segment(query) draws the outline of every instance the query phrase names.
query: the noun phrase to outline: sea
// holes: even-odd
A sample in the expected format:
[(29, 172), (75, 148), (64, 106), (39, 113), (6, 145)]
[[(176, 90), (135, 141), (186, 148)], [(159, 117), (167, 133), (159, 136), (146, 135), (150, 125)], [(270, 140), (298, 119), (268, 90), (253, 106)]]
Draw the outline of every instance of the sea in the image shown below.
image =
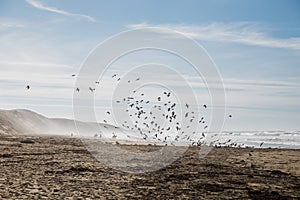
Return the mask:
[(235, 143), (244, 147), (265, 148), (283, 148), (296, 149), (300, 149), (300, 131), (228, 131), (220, 133), (218, 136), (221, 141), (232, 140), (228, 143)]

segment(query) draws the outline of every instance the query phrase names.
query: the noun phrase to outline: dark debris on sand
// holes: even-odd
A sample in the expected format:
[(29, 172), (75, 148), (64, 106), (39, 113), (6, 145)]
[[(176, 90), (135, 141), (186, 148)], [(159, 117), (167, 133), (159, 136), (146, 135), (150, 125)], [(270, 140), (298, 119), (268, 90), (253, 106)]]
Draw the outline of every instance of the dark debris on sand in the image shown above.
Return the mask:
[[(267, 155), (280, 154), (283, 160), (290, 156), (299, 161), (299, 150), (295, 150), (236, 148), (214, 148), (205, 159), (198, 159), (196, 147), (189, 149), (184, 156), (169, 166), (156, 172), (141, 174), (131, 174), (111, 169), (95, 160), (78, 139), (58, 137), (33, 137), (26, 138), (16, 137), (0, 137), (0, 166), (1, 170), (0, 181), (0, 199), (124, 199), (300, 199), (300, 179), (299, 174), (288, 170), (284, 167), (273, 168), (284, 161)], [(259, 159), (264, 159), (264, 164), (259, 163)], [(149, 148), (147, 145), (141, 148)]]

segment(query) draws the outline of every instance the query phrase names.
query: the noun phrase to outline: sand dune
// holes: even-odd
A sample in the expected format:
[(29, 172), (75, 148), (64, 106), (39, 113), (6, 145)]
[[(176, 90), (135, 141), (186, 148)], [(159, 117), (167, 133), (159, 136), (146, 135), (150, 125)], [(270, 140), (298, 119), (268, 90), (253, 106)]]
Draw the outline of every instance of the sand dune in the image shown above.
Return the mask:
[[(52, 135), (69, 135), (72, 133), (77, 133), (77, 132), (74, 120), (58, 118), (48, 118), (44, 116), (29, 110), (21, 109), (15, 110), (0, 110), (0, 134), (21, 135), (43, 134)], [(104, 125), (110, 129), (114, 128), (113, 126), (99, 123), (83, 122), (76, 121), (76, 126), (80, 129), (81, 133), (86, 133), (91, 134), (99, 132), (99, 126), (103, 127)]]

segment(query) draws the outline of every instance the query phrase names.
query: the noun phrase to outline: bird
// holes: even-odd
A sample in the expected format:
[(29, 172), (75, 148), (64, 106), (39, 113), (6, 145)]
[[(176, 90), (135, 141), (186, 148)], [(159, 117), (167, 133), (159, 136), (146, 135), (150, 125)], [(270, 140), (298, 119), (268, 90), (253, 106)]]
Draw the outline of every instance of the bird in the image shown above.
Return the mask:
[(76, 90), (78, 92), (81, 90), (77, 87)]
[(94, 92), (95, 88), (88, 87), (90, 88), (88, 89), (92, 92)]
[(185, 118), (187, 118), (189, 113), (188, 112), (185, 114)]
[(111, 77), (113, 78), (117, 76), (117, 74), (115, 74)]
[(261, 142), (260, 147), (265, 143), (263, 142)]
[(230, 114), (229, 117), (230, 118), (233, 116)]
[(204, 104), (203, 107), (206, 108), (207, 108), (207, 105)]
[(28, 91), (30, 88), (30, 86), (28, 85), (26, 87)]
[(72, 73), (72, 77), (75, 77), (77, 75), (73, 74)]

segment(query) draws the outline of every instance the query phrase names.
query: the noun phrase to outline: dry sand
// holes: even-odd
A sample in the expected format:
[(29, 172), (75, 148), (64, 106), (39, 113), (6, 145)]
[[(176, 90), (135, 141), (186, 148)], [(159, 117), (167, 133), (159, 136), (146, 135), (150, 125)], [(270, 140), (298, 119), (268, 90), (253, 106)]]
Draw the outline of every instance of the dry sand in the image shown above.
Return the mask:
[[(112, 169), (95, 160), (78, 139), (58, 137), (35, 137), (13, 136), (0, 136), (0, 199), (133, 199), (264, 199), (300, 199), (300, 150), (275, 149), (229, 148), (214, 148), (205, 159), (198, 159), (197, 148), (190, 148), (184, 156), (168, 167), (155, 172), (140, 174), (130, 174)], [(146, 152), (150, 147), (144, 146), (126, 146), (126, 149), (141, 149)]]

